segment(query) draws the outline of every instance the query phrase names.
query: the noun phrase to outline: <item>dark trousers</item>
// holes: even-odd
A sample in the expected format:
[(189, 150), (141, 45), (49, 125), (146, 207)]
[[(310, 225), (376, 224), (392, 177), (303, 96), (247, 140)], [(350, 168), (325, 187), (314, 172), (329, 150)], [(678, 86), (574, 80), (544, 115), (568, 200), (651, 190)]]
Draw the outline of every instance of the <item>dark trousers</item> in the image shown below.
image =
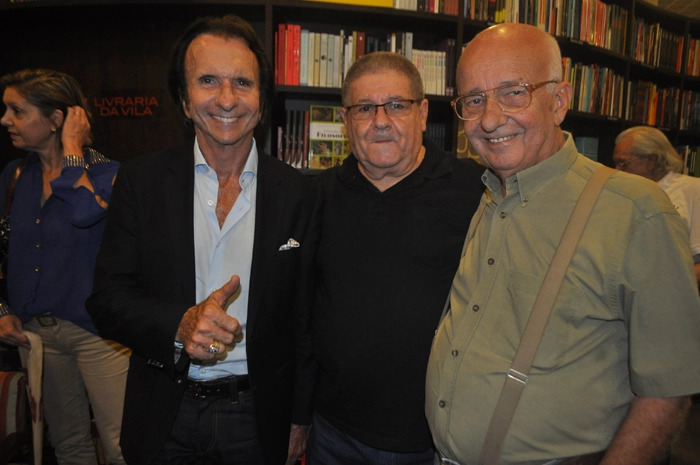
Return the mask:
[(240, 395), (238, 403), (232, 404), (229, 397), (211, 398), (198, 398), (189, 392), (185, 393), (172, 429), (167, 441), (153, 463), (165, 465), (197, 464), (202, 465), (210, 464), (259, 465), (263, 464), (257, 433), (253, 405), (252, 392), (248, 391)]
[(404, 453), (387, 451), (373, 448), (358, 441), (340, 431), (320, 416), (315, 414), (310, 437), (307, 445), (306, 460), (307, 465), (433, 465), (435, 452), (432, 448), (426, 451), (417, 453)]

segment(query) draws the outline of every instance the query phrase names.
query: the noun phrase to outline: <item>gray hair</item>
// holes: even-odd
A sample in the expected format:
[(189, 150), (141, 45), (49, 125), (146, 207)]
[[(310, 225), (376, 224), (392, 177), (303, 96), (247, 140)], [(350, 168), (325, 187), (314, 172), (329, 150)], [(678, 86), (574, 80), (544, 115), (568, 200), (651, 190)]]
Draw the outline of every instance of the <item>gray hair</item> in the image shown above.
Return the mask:
[(352, 102), (349, 101), (350, 88), (355, 81), (368, 74), (372, 74), (387, 71), (394, 71), (408, 77), (412, 98), (420, 101), (424, 99), (424, 90), (421, 75), (413, 63), (408, 59), (402, 55), (391, 52), (374, 52), (365, 55), (353, 63), (345, 77), (342, 88), (342, 100), (343, 106), (349, 106)]
[(673, 171), (683, 173), (684, 163), (682, 159), (663, 132), (656, 128), (647, 126), (637, 126), (628, 129), (620, 133), (615, 140), (616, 144), (629, 137), (632, 142), (632, 152), (634, 156), (641, 157), (647, 157), (652, 155), (656, 155), (656, 160), (653, 173)]

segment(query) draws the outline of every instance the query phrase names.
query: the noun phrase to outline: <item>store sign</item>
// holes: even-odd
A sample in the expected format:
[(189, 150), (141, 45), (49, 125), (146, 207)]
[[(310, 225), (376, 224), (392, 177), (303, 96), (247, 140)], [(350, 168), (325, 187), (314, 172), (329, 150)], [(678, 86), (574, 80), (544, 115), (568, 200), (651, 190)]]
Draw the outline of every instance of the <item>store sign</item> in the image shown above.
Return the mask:
[(94, 97), (92, 104), (99, 116), (104, 117), (153, 117), (154, 108), (159, 106), (158, 99), (154, 96), (115, 96), (111, 97)]

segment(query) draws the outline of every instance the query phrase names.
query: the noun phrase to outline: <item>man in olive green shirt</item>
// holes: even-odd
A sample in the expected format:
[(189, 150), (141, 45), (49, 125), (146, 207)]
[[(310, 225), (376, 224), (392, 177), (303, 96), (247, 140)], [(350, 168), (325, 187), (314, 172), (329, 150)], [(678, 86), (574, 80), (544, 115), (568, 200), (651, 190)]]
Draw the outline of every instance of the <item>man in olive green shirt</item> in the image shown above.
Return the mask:
[[(696, 289), (686, 227), (663, 191), (648, 180), (618, 172), (609, 179), (593, 211), (567, 271), (501, 451), (501, 463), (575, 463), (567, 458), (599, 453), (603, 464), (652, 464), (664, 454), (674, 433), (681, 427), (693, 393), (700, 391), (700, 301)], [(488, 189), (471, 224), (460, 266), (452, 286), (449, 309), (439, 327), (432, 348), (426, 382), (426, 412), (435, 443), (445, 463), (477, 464), (487, 429), (535, 299), (574, 206), (585, 185), (599, 165), (577, 153), (571, 136), (560, 129), (571, 98), (571, 84), (562, 81), (560, 50), (554, 38), (534, 27), (521, 24), (502, 24), (483, 31), (470, 42), (460, 60), (457, 77), (461, 97), (454, 105), (472, 146), (490, 168), (482, 178)]]

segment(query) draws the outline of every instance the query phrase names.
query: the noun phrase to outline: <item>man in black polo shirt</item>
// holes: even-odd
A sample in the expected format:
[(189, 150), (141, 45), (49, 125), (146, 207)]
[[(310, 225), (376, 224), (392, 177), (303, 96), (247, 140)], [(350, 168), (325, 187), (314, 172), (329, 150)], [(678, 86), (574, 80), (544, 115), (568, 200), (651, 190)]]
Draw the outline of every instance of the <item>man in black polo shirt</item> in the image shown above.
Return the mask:
[(424, 413), (425, 372), (433, 334), (438, 324), (459, 259), (466, 232), (481, 195), (480, 168), (476, 163), (459, 160), (423, 138), (428, 112), (420, 74), (410, 61), (398, 54), (377, 51), (360, 59), (349, 69), (342, 90), (344, 120), (353, 152), (341, 166), (326, 171), (319, 176), (322, 205), (318, 214), (322, 235), (317, 254), (318, 282), (313, 311), (314, 354), (320, 366), (317, 382), (314, 423), (306, 457), (311, 465), (396, 464), (433, 464), (433, 445)]

